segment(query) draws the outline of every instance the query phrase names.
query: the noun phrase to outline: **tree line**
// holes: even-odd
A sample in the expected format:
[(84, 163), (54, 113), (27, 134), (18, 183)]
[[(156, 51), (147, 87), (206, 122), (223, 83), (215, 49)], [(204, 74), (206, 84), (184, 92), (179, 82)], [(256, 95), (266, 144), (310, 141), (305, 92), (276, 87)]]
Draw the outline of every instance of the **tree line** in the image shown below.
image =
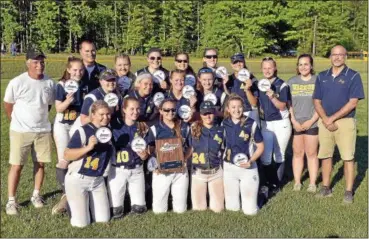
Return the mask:
[(267, 53), (280, 54), (289, 50), (294, 50), (320, 56), (326, 56), (333, 45), (342, 43), (348, 50), (359, 51), (367, 48), (368, 36), (368, 2), (364, 0), (338, 1), (301, 1), (285, 0), (263, 1), (215, 1), (197, 0), (191, 1), (169, 0), (125, 0), (120, 1), (106, 0), (44, 0), (40, 1), (24, 0), (14, 0), (10, 1), (1, 1), (1, 42), (8, 47), (14, 41), (19, 44), (20, 49), (23, 53), (27, 45), (36, 45), (46, 52), (74, 52), (78, 50), (78, 42), (83, 39), (94, 40), (99, 51), (106, 53), (124, 52), (132, 55), (143, 54), (152, 46), (160, 47), (167, 56), (183, 51), (200, 56), (206, 47), (216, 47), (219, 51), (219, 55), (227, 57), (236, 52), (244, 52), (248, 58)]

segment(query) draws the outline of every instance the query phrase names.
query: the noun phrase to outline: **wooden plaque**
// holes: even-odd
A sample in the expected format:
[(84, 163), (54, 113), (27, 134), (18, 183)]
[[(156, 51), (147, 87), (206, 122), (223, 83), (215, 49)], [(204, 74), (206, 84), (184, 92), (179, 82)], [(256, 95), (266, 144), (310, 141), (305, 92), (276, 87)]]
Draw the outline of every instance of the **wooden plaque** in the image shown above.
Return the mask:
[(184, 153), (182, 145), (182, 140), (179, 138), (173, 138), (169, 139), (163, 139), (155, 141), (156, 149), (156, 154), (158, 162), (158, 169), (160, 173), (165, 173), (184, 172), (185, 165), (184, 158)]

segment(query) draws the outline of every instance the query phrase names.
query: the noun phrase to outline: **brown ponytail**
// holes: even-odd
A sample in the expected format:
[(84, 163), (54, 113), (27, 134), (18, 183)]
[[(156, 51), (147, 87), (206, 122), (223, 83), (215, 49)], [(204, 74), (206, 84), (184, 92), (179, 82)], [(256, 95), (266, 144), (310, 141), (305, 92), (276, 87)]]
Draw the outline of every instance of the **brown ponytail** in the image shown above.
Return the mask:
[[(229, 106), (229, 103), (232, 101), (240, 101), (242, 105), (243, 108), (244, 106), (244, 102), (242, 98), (238, 95), (234, 93), (232, 93), (228, 98), (225, 104), (226, 110), (224, 112), (224, 119), (230, 119), (231, 117), (231, 116), (228, 110)], [(248, 118), (243, 115), (241, 117), (241, 126), (243, 126)]]
[(67, 60), (66, 69), (65, 69), (63, 74), (62, 77), (58, 80), (61, 81), (65, 82), (65, 81), (70, 79), (70, 73), (66, 70), (69, 69), (70, 69), (72, 65), (72, 63), (76, 62), (80, 62), (83, 66), (83, 62), (82, 59), (78, 58), (79, 57), (69, 56)]

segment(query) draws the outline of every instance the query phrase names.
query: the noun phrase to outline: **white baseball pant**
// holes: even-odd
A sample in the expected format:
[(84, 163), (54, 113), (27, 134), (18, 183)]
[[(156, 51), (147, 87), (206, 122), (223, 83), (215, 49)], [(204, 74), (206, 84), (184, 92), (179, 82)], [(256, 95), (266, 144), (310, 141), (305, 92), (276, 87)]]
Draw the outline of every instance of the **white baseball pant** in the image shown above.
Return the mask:
[(223, 174), (223, 170), (221, 167), (216, 173), (212, 174), (202, 174), (200, 169), (192, 172), (191, 197), (193, 210), (207, 210), (207, 197), (206, 199), (207, 192), (207, 188), (209, 188), (209, 207), (212, 211), (217, 212), (221, 212), (224, 208), (224, 193)]
[(189, 180), (188, 172), (186, 169), (184, 173), (174, 173), (164, 174), (153, 172), (152, 183), (153, 203), (152, 207), (154, 213), (162, 213), (167, 212), (168, 208), (168, 202), (169, 192), (171, 191), (172, 196), (173, 200), (173, 211), (177, 213), (184, 213), (187, 209), (187, 199)]
[(67, 198), (71, 213), (71, 225), (77, 227), (84, 227), (91, 223), (90, 214), (90, 208), (91, 212), (92, 220), (96, 222), (108, 222), (110, 219), (110, 211), (109, 202), (108, 198), (107, 191), (103, 177), (95, 177), (85, 176), (75, 172), (68, 172), (65, 178), (65, 186)]
[(261, 157), (261, 161), (263, 165), (270, 165), (272, 162), (272, 157), (276, 163), (283, 163), (285, 160), (285, 152), (292, 132), (292, 128), (289, 117), (281, 120), (275, 121), (261, 121), (261, 130), (263, 138), (264, 144), (264, 151)]
[(64, 160), (64, 152), (67, 147), (70, 137), (69, 132), (72, 126), (68, 124), (66, 124), (60, 123), (55, 117), (55, 120), (53, 128), (53, 135), (57, 151), (58, 162), (56, 166), (59, 168), (66, 169), (68, 168), (68, 161)]
[(82, 122), (81, 121), (80, 116), (78, 116), (71, 127), (70, 131), (69, 132), (69, 136), (72, 137), (75, 131), (81, 126), (82, 126)]
[(108, 188), (110, 204), (111, 207), (124, 207), (124, 199), (126, 191), (126, 187), (128, 183), (128, 190), (130, 197), (131, 205), (146, 206), (145, 195), (145, 184), (143, 166), (141, 165), (134, 169), (124, 169), (124, 167), (111, 167), (108, 177)]
[(242, 168), (227, 162), (224, 162), (224, 186), (225, 202), (225, 206), (227, 210), (236, 211), (240, 211), (240, 193), (241, 197), (242, 209), (243, 213), (247, 215), (256, 215), (258, 210), (257, 202), (259, 183), (259, 177), (258, 170), (256, 165), (248, 169)]

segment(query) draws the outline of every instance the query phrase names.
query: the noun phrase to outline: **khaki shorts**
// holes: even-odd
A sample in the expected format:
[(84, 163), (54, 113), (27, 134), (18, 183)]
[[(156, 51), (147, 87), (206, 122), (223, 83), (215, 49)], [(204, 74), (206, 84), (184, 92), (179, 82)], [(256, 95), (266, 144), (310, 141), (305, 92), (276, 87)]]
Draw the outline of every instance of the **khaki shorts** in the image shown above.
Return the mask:
[(10, 150), (9, 163), (13, 165), (23, 165), (26, 163), (29, 154), (32, 148), (32, 157), (33, 161), (45, 163), (51, 162), (52, 140), (50, 132), (34, 133), (23, 133), (10, 130)]
[(318, 121), (319, 133), (318, 132), (319, 138), (319, 145), (320, 143), (319, 149), (318, 158), (323, 159), (332, 157), (334, 152), (334, 148), (336, 144), (338, 148), (340, 155), (343, 160), (352, 160), (354, 159), (356, 140), (356, 120), (353, 118), (343, 118), (336, 121), (335, 122), (338, 128), (336, 131), (332, 132), (325, 128), (325, 127), (321, 120)]

